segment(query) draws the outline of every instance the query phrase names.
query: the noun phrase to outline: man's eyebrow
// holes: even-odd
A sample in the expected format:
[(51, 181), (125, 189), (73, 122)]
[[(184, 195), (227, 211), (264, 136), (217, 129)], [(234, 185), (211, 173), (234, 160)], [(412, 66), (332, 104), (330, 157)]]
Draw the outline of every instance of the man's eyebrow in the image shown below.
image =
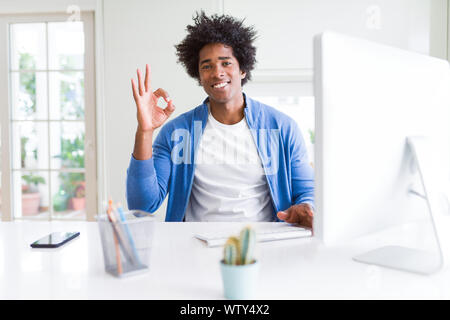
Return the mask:
[[(226, 60), (231, 59), (231, 57), (225, 56), (223, 57), (218, 57), (219, 60)], [(204, 61), (203, 59), (200, 63), (201, 66), (203, 63), (211, 62), (211, 59), (205, 59)]]

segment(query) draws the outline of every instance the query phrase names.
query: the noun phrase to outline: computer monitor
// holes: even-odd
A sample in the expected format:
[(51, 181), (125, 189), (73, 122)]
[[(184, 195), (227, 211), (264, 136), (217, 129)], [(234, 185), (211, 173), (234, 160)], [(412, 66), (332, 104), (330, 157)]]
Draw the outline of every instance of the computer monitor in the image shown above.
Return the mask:
[[(450, 216), (448, 203), (441, 186), (450, 180), (449, 156), (450, 142), (450, 69), (448, 61), (332, 32), (324, 32), (314, 38), (314, 87), (316, 107), (315, 132), (315, 150), (316, 212), (314, 222), (314, 234), (326, 244), (337, 244), (415, 219), (431, 217), (441, 251), (450, 252), (449, 239), (444, 239), (450, 232)], [(416, 272), (430, 273), (442, 267), (444, 258), (439, 255), (436, 264), (409, 267), (409, 259), (424, 259), (416, 252), (410, 252), (396, 247), (383, 249), (363, 258), (368, 262)], [(401, 261), (387, 261), (393, 256), (399, 256)], [(436, 150), (438, 156), (430, 157)], [(426, 161), (436, 161), (431, 166)]]

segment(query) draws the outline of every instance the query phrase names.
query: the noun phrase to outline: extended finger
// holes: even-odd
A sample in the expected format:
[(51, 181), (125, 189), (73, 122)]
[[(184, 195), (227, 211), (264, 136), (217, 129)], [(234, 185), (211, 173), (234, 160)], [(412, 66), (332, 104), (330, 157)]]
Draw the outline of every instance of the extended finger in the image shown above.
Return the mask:
[(143, 95), (144, 91), (142, 77), (141, 73), (139, 69), (137, 69), (138, 82), (139, 90), (139, 95)]
[(148, 64), (146, 64), (145, 82), (145, 90), (146, 92), (151, 91), (150, 80), (150, 68)]
[(131, 81), (133, 96), (134, 97), (136, 104), (138, 101), (138, 94), (136, 86), (134, 79), (131, 79)]

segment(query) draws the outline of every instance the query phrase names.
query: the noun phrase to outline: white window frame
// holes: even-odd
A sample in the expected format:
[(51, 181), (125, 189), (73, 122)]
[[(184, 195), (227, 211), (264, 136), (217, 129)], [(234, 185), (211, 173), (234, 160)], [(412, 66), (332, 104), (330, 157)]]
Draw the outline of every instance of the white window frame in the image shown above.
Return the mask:
[[(12, 151), (11, 140), (10, 88), (9, 79), (9, 24), (14, 23), (49, 22), (67, 21), (70, 16), (68, 13), (42, 14), (19, 14), (4, 16), (0, 16), (0, 43), (6, 44), (0, 52), (0, 111), (2, 115), (1, 119), (2, 159), (2, 207), (1, 209), (3, 221), (12, 221), (14, 218), (12, 202), (11, 155), (10, 149)], [(94, 12), (80, 12), (79, 16), (79, 20), (83, 22), (85, 34), (85, 76), (85, 166), (86, 188), (86, 221), (95, 221), (97, 212), (99, 212), (99, 202), (97, 198), (98, 191), (97, 178), (97, 161), (96, 156), (97, 152), (96, 139), (96, 101), (97, 99), (95, 78), (96, 68), (94, 61), (95, 56), (94, 29)], [(52, 215), (49, 213), (49, 219), (52, 220)]]
[(447, 0), (447, 36), (447, 59), (450, 63), (450, 0)]

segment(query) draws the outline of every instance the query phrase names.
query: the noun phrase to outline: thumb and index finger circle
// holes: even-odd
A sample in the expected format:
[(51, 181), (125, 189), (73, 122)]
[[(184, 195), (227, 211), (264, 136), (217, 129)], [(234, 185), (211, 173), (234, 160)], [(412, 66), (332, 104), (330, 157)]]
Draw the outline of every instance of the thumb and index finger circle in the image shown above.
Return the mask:
[(155, 90), (153, 94), (157, 97), (161, 97), (167, 102), (171, 101), (171, 97), (170, 99), (169, 95), (166, 90), (165, 90), (161, 88), (160, 88), (156, 90)]
[(154, 94), (157, 98), (161, 97), (167, 102), (167, 106), (164, 110), (164, 113), (168, 116), (169, 116), (174, 112), (175, 108), (175, 107), (172, 100), (166, 90), (159, 88), (154, 93)]

